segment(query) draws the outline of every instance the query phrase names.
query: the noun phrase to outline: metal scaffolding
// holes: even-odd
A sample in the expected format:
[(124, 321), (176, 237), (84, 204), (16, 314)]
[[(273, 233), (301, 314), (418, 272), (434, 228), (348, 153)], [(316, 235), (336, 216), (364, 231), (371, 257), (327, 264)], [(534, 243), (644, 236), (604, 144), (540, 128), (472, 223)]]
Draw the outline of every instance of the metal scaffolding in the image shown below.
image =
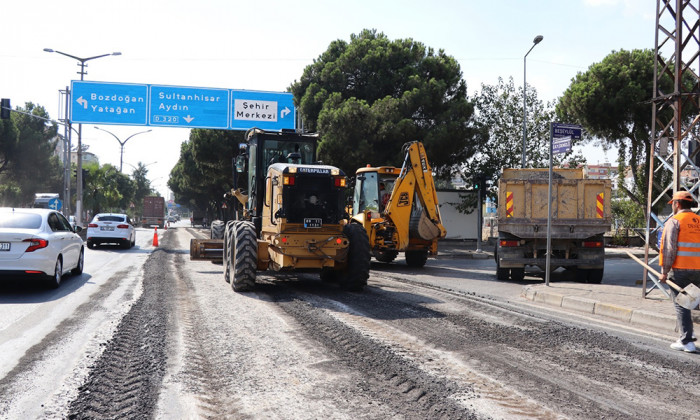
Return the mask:
[[(698, 202), (700, 184), (698, 180), (700, 157), (700, 80), (699, 76), (700, 52), (700, 0), (657, 0), (655, 48), (654, 83), (652, 118), (651, 153), (649, 164), (645, 257), (644, 261), (648, 264), (656, 260), (649, 261), (649, 246), (657, 247), (659, 235), (667, 218), (654, 213), (653, 208), (657, 203), (669, 200), (675, 191), (688, 190)], [(668, 295), (655, 277), (644, 268), (643, 297), (657, 287)], [(647, 290), (647, 278), (655, 283)], [(658, 179), (671, 179), (664, 186)], [(667, 83), (670, 77), (672, 84)]]

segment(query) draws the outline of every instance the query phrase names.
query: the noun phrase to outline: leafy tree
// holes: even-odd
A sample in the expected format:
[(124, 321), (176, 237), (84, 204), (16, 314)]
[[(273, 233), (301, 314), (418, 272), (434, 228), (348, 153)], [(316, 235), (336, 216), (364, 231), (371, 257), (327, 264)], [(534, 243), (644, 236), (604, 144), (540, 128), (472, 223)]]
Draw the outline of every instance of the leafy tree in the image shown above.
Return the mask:
[[(592, 64), (587, 71), (577, 74), (556, 107), (556, 114), (564, 121), (581, 124), (586, 130), (590, 139), (595, 139), (606, 148), (616, 147), (619, 152), (619, 172), (623, 177), (629, 167), (636, 187), (626, 193), (639, 205), (646, 202), (646, 194), (648, 179), (648, 162), (651, 155), (650, 147), (652, 116), (652, 107), (651, 102), (654, 89), (654, 68), (655, 56), (652, 50), (613, 51), (599, 63)], [(662, 77), (660, 86), (662, 91), (669, 92), (673, 90), (670, 77)], [(668, 120), (670, 115), (661, 115), (662, 119)], [(626, 189), (624, 183), (620, 183), (621, 188)], [(668, 180), (658, 179), (663, 184)]]
[(219, 213), (224, 199), (224, 194), (232, 189), (232, 159), (238, 151), (238, 144), (244, 140), (244, 132), (217, 130), (195, 129), (191, 131), (189, 142), (182, 143), (179, 161), (171, 172), (168, 186), (174, 193), (176, 202), (189, 207), (208, 211), (209, 216), (216, 218), (221, 217)]
[(87, 164), (82, 167), (87, 170), (83, 192), (84, 207), (91, 210), (92, 215), (102, 212), (125, 212), (131, 202), (136, 189), (132, 180), (126, 175), (122, 173), (114, 166), (110, 164), (106, 164), (101, 166), (97, 164)]
[[(482, 84), (481, 91), (475, 94), (474, 99), (476, 109), (475, 124), (484, 135), (478, 137), (478, 146), (475, 152), (461, 167), (461, 176), (468, 185), (475, 185), (480, 175), (491, 185), (487, 193), (495, 198), (497, 180), (503, 167), (518, 168), (522, 166), (523, 130), (523, 89), (516, 89), (512, 76), (507, 82), (500, 78), (495, 86)], [(527, 116), (526, 167), (549, 167), (549, 144), (550, 140), (549, 123), (555, 121), (554, 103), (544, 104), (537, 96), (537, 92), (533, 87), (528, 87), (526, 96), (528, 112)], [(565, 155), (553, 155), (554, 166), (559, 166), (566, 163), (574, 167), (584, 159), (581, 155), (570, 152)]]
[(475, 134), (469, 122), (474, 109), (467, 99), (466, 87), (457, 61), (442, 50), (436, 51), (411, 39), (389, 40), (385, 35), (374, 30), (363, 30), (360, 34), (352, 35), (349, 43), (342, 40), (334, 41), (291, 87), (306, 129), (320, 132), (319, 159), (339, 167), (349, 174), (369, 163), (373, 165), (397, 165), (401, 163), (401, 147), (406, 141), (421, 140), (427, 148), (432, 165), (444, 176), (472, 152), (472, 138)]
[[(29, 205), (33, 200), (34, 194), (38, 192), (61, 192), (63, 187), (63, 176), (62, 165), (58, 156), (54, 155), (58, 139), (56, 125), (45, 123), (49, 118), (44, 108), (27, 102), (24, 109), (20, 107), (16, 108), (24, 113), (12, 113), (10, 120), (4, 120), (0, 129), (0, 180), (2, 184), (0, 192), (3, 196), (3, 200), (16, 205)], [(35, 119), (32, 115), (39, 117)]]
[(137, 165), (132, 172), (131, 176), (133, 183), (133, 196), (129, 205), (130, 209), (133, 202), (133, 210), (130, 210), (130, 215), (134, 217), (143, 213), (143, 198), (152, 194), (151, 182), (148, 178), (148, 170), (143, 162), (138, 162)]

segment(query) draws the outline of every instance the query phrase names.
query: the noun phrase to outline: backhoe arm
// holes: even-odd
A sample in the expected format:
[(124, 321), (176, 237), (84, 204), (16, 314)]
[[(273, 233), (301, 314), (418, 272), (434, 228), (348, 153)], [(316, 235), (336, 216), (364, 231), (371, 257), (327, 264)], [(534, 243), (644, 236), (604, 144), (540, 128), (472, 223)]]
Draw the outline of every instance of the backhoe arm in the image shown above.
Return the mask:
[(421, 239), (430, 240), (445, 237), (446, 231), (442, 224), (432, 172), (423, 144), (416, 141), (404, 145), (405, 157), (401, 172), (394, 185), (391, 196), (384, 211), (384, 216), (390, 219), (396, 230), (396, 240), (399, 249), (405, 249), (409, 241), (409, 228), (414, 197), (417, 197), (423, 208), (424, 212), (417, 227)]

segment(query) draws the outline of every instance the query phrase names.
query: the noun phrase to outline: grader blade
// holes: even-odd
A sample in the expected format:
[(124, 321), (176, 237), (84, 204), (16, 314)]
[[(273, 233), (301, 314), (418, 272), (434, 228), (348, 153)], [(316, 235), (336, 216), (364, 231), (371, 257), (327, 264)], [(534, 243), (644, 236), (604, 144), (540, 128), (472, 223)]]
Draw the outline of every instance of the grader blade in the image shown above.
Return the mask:
[(223, 240), (219, 239), (191, 239), (190, 244), (190, 260), (223, 261)]

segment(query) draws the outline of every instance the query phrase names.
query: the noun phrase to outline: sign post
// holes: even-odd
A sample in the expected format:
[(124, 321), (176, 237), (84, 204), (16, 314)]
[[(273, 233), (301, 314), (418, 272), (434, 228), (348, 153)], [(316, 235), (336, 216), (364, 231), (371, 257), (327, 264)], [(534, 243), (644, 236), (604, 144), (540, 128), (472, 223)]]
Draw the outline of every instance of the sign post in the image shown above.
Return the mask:
[(551, 270), (550, 264), (552, 251), (551, 247), (552, 201), (553, 165), (553, 154), (562, 154), (571, 151), (571, 139), (581, 139), (582, 127), (578, 125), (565, 124), (552, 122), (550, 126), (549, 169), (548, 203), (547, 240), (546, 262), (545, 275), (545, 285), (549, 286)]

